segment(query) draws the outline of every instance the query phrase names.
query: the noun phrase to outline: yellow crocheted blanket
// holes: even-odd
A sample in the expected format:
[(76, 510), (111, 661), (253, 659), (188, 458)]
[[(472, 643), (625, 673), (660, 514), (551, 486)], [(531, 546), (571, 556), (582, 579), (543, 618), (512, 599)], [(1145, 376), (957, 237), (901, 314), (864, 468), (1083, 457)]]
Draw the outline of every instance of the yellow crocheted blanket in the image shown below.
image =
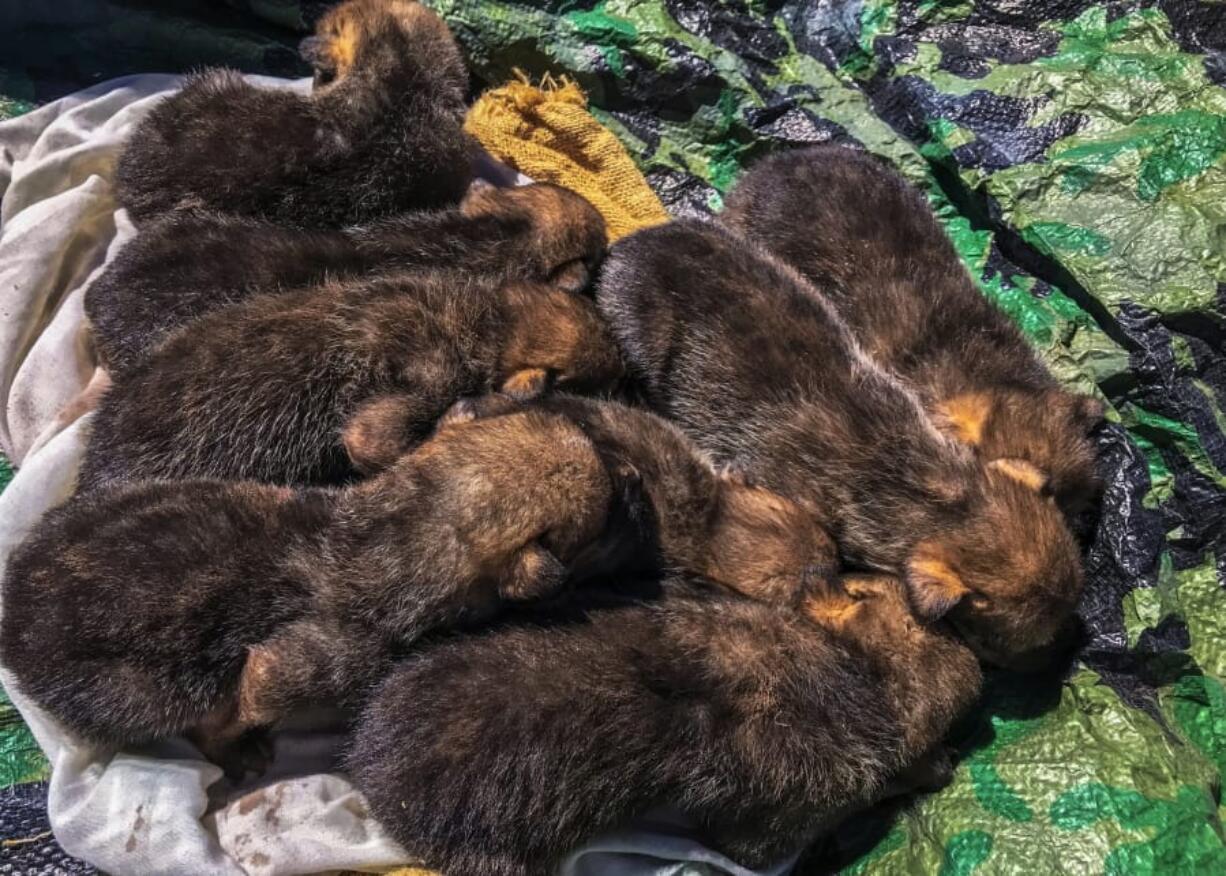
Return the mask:
[(538, 86), (533, 86), (526, 75), (517, 71), (519, 79), (484, 93), (470, 109), (464, 126), (492, 156), (534, 180), (552, 182), (569, 188), (586, 197), (604, 216), (611, 242), (635, 230), (667, 221), (669, 216), (621, 143), (588, 112), (586, 94), (566, 76), (556, 80), (547, 74)]

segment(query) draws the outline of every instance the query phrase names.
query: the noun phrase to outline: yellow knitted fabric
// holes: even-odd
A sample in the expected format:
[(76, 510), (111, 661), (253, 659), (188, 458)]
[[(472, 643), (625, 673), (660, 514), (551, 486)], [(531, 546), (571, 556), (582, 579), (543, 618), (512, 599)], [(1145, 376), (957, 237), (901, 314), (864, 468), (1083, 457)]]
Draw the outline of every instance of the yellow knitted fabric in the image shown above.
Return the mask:
[(612, 241), (637, 229), (667, 221), (669, 216), (621, 143), (588, 112), (586, 95), (567, 76), (557, 80), (546, 74), (539, 87), (532, 85), (525, 74), (517, 70), (518, 80), (485, 92), (468, 111), (465, 127), (491, 155), (534, 180), (552, 182), (571, 189), (586, 197), (604, 217)]

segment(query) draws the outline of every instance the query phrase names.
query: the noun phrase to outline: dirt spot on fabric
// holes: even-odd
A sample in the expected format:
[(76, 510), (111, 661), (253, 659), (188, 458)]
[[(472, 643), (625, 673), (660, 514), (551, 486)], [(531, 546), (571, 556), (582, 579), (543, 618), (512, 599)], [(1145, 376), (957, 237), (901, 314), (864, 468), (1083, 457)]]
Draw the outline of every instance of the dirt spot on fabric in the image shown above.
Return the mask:
[(244, 796), (239, 800), (238, 807), (238, 813), (241, 815), (246, 815), (267, 801), (267, 796), (263, 790), (258, 790)]
[(343, 801), (343, 808), (349, 811), (359, 820), (364, 820), (370, 817), (369, 811), (362, 800), (354, 794)]
[(138, 846), (138, 839), (137, 834), (146, 827), (146, 822), (143, 816), (143, 804), (139, 804), (136, 810), (136, 817), (132, 826), (132, 832), (127, 840), (125, 844), (125, 852), (130, 853), (134, 852)]
[(264, 815), (264, 821), (273, 828), (280, 827), (279, 811), (286, 791), (286, 785), (278, 785), (274, 793), (274, 798)]

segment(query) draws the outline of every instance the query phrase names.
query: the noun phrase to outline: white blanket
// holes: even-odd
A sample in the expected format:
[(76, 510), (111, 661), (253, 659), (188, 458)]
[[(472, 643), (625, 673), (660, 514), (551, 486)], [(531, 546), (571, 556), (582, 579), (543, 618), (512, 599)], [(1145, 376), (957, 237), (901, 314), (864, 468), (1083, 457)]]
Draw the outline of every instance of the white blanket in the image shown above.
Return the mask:
[[(0, 566), (42, 514), (71, 494), (89, 417), (66, 422), (60, 411), (83, 390), (95, 366), (83, 327), (82, 299), (88, 285), (134, 230), (116, 206), (110, 185), (121, 140), (151, 104), (178, 86), (179, 77), (143, 74), (107, 82), (0, 125), (0, 445), (19, 471), (0, 499)], [(219, 780), (222, 772), (182, 739), (139, 750), (103, 751), (76, 740), (21, 694), (1, 666), (0, 679), (50, 760), (49, 815), (56, 838), (67, 852), (114, 874), (299, 874), (339, 870), (380, 871), (412, 862), (369, 815), (361, 797), (342, 775), (326, 772), (341, 738), (318, 729), (280, 732), (276, 737), (272, 769), (255, 785), (231, 789)], [(564, 876), (776, 876), (790, 869), (790, 861), (759, 875), (738, 867), (665, 822), (645, 821), (635, 828), (600, 839), (571, 857), (562, 868)], [(270, 87), (306, 88), (310, 83), (251, 78)]]

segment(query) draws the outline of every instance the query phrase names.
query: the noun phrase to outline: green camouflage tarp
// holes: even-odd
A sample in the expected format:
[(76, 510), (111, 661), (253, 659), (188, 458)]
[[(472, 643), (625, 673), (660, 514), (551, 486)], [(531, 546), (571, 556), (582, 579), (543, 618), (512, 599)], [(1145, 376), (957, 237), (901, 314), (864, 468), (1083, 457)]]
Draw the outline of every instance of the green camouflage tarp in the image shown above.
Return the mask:
[[(893, 811), (859, 819), (809, 856), (806, 867), (838, 867), (849, 873), (1226, 873), (1220, 782), (1226, 754), (1226, 280), (1226, 2), (1090, 2), (1052, 0), (621, 0), (508, 3), (485, 0), (430, 0), (449, 20), (468, 53), (476, 85), (500, 83), (517, 67), (532, 75), (569, 73), (589, 92), (596, 115), (621, 137), (657, 191), (677, 214), (716, 210), (743, 166), (765, 152), (811, 142), (851, 141), (885, 157), (927, 189), (984, 292), (1017, 319), (1060, 378), (1111, 402), (1111, 421), (1099, 437), (1106, 491), (1097, 527), (1089, 532), (1083, 644), (1073, 667), (1050, 679), (993, 676), (982, 709), (954, 734), (962, 756), (952, 786)], [(284, 0), (235, 0), (232, 20), (265, 22), (244, 36), (198, 22), (185, 63), (141, 63), (131, 45), (124, 72), (185, 67), (224, 57), (252, 72), (283, 72), (292, 36), (276, 27), (306, 27), (320, 6)], [(44, 67), (0, 71), (0, 91), (30, 102), (63, 92)], [(103, 28), (118, 43), (149, 30), (127, 25), (130, 5), (115, 3)], [(60, 54), (54, 68), (61, 80), (74, 58)]]

